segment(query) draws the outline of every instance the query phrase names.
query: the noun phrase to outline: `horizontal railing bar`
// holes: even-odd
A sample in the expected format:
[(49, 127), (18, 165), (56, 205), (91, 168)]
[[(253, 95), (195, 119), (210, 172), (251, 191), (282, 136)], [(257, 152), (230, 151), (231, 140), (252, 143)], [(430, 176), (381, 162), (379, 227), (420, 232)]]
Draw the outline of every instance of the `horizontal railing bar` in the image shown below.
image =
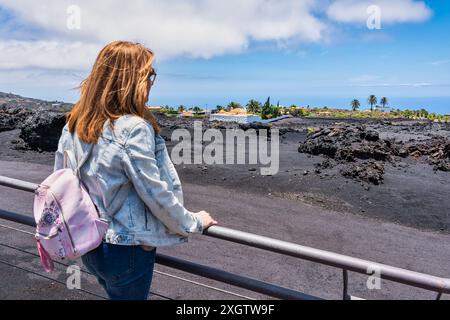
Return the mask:
[(370, 261), (322, 250), (304, 246), (267, 237), (227, 228), (218, 226), (213, 226), (207, 230), (204, 234), (210, 236), (237, 243), (278, 253), (314, 262), (355, 272), (365, 274), (376, 272), (380, 278), (412, 286), (437, 292), (450, 293), (450, 279), (438, 277)]
[[(287, 300), (319, 300), (320, 298), (309, 295), (290, 289), (269, 283), (217, 269), (177, 258), (158, 253), (156, 255), (156, 262), (159, 264), (193, 274), (201, 276), (238, 287), (263, 294), (276, 298)], [(34, 227), (36, 226), (35, 220), (31, 217), (11, 212), (0, 209), (0, 219), (3, 219), (29, 226)]]
[[(253, 247), (298, 258), (326, 265), (364, 274), (375, 273), (383, 279), (390, 280), (396, 282), (432, 291), (444, 293), (450, 293), (450, 279), (438, 277), (374, 262), (327, 251), (304, 246), (271, 238), (219, 226), (213, 226), (204, 232), (205, 235), (216, 238)], [(0, 184), (9, 187), (31, 192), (34, 192), (38, 185), (23, 181), (6, 177), (0, 176)]]
[(0, 218), (3, 219), (18, 223), (24, 225), (30, 226), (32, 227), (36, 227), (36, 224), (34, 218), (29, 216), (24, 215), (11, 212), (0, 209)]
[(0, 176), (0, 186), (3, 186), (24, 191), (33, 192), (37, 189), (38, 185), (38, 184), (28, 182), (21, 180), (11, 178), (3, 176)]
[(231, 285), (277, 298), (287, 300), (321, 300), (320, 298), (309, 295), (283, 287), (268, 283), (255, 279), (235, 274), (218, 269), (184, 260), (172, 257), (162, 254), (157, 254), (156, 261), (157, 263), (176, 269)]

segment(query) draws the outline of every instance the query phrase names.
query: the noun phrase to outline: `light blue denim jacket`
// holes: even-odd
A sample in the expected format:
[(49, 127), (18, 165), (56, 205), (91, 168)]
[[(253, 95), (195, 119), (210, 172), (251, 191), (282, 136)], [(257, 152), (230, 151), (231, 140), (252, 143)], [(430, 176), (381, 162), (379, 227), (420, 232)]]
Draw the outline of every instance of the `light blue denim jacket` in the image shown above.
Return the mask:
[(203, 232), (201, 221), (183, 206), (183, 195), (180, 180), (167, 151), (164, 139), (155, 133), (152, 125), (138, 116), (125, 115), (114, 122), (114, 131), (109, 127), (109, 120), (105, 122), (102, 134), (96, 144), (88, 144), (80, 140), (76, 134), (69, 134), (68, 125), (64, 127), (55, 157), (54, 171), (64, 167), (64, 150), (74, 150), (77, 163), (70, 166), (76, 170), (77, 164), (82, 165), (79, 174), (102, 218), (109, 220), (110, 224), (104, 240), (109, 243), (124, 245), (143, 245), (155, 247), (166, 246), (186, 242), (189, 233), (199, 233)]

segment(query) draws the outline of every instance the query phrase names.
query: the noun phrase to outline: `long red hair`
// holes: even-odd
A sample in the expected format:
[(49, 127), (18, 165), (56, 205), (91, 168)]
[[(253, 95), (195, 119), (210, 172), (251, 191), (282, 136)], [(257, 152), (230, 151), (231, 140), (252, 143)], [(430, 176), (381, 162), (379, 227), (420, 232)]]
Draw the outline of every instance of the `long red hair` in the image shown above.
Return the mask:
[(71, 133), (76, 132), (79, 138), (86, 143), (97, 143), (103, 129), (104, 124), (109, 118), (111, 127), (115, 126), (114, 121), (126, 114), (134, 114), (150, 122), (158, 134), (160, 129), (155, 118), (145, 105), (148, 99), (149, 85), (148, 78), (154, 71), (152, 64), (154, 60), (154, 53), (141, 44), (123, 41), (117, 41), (109, 44), (100, 51), (90, 74), (80, 85), (81, 96), (79, 100), (67, 115), (68, 126)]

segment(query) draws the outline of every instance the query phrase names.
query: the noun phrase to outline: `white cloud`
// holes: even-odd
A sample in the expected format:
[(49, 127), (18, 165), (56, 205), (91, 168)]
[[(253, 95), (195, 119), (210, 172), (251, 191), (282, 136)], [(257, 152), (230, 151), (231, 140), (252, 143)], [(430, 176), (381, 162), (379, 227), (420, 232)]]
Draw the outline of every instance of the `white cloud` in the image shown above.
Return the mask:
[[(248, 49), (252, 43), (275, 43), (278, 49), (302, 51), (297, 44), (325, 42), (330, 31), (326, 17), (318, 18), (317, 11), (326, 10), (330, 19), (345, 22), (365, 21), (367, 18), (366, 9), (369, 4), (378, 4), (382, 9), (383, 22), (400, 22), (421, 21), (429, 17), (431, 12), (422, 1), (404, 0), (336, 0), (332, 1), (324, 0), (231, 0), (224, 1), (210, 0), (104, 0), (90, 1), (86, 0), (0, 0), (0, 7), (10, 10), (13, 14), (15, 23), (2, 26), (4, 36), (0, 35), (0, 69), (14, 68), (37, 67), (56, 69), (88, 69), (92, 64), (99, 49), (109, 42), (120, 39), (138, 41), (143, 43), (155, 51), (159, 60), (179, 56), (185, 56), (205, 58), (232, 53), (239, 53)], [(67, 8), (72, 5), (78, 5), (81, 10), (81, 30), (71, 30), (67, 29)], [(20, 40), (10, 37), (15, 34), (20, 36)], [(14, 30), (3, 30), (9, 26), (14, 26)], [(20, 25), (24, 26), (23, 30), (17, 29)]]
[(432, 65), (434, 66), (438, 66), (445, 65), (450, 63), (450, 59), (446, 60), (440, 60), (431, 62)]
[[(62, 61), (61, 55), (65, 56), (67, 61), (78, 60), (77, 54), (81, 51), (83, 56), (90, 56), (91, 47), (100, 46), (117, 39), (133, 40), (142, 42), (154, 50), (161, 59), (182, 55), (207, 58), (217, 55), (241, 52), (250, 46), (251, 41), (295, 42), (317, 42), (323, 39), (326, 25), (313, 15), (312, 10), (316, 4), (315, 0), (298, 1), (294, 0), (230, 0), (224, 1), (208, 0), (188, 1), (182, 0), (148, 1), (140, 0), (125, 1), (121, 0), (100, 0), (96, 1), (80, 0), (49, 0), (45, 1), (23, 0), (0, 0), (0, 5), (13, 11), (18, 18), (44, 31), (52, 37), (52, 41), (45, 43), (20, 44), (34, 54), (44, 57), (49, 53), (46, 49), (52, 48), (58, 50), (54, 41), (61, 42), (61, 53), (55, 53), (56, 57), (55, 66)], [(66, 27), (68, 18), (67, 7), (74, 4), (81, 8), (81, 30), (70, 30)], [(71, 42), (88, 44), (88, 48), (78, 47), (77, 51), (70, 52)], [(42, 54), (35, 49), (40, 46), (44, 47)], [(47, 64), (52, 64), (53, 56), (51, 55)], [(30, 57), (34, 61), (39, 59)], [(13, 49), (8, 53), (13, 54)]]
[(436, 84), (424, 82), (420, 83), (380, 83), (360, 84), (353, 84), (349, 86), (354, 87), (406, 87), (419, 88), (426, 87), (441, 86), (445, 86), (447, 85)]
[(369, 16), (366, 9), (373, 4), (381, 8), (381, 22), (382, 24), (414, 22), (421, 22), (426, 20), (431, 16), (432, 12), (423, 1), (407, 0), (336, 0), (327, 8), (327, 14), (330, 19), (340, 22), (349, 23), (365, 23)]
[[(323, 43), (330, 39), (330, 32), (339, 33), (339, 26), (332, 21), (353, 23), (360, 21), (365, 23), (367, 5), (375, 3), (382, 7), (382, 22), (396, 23), (422, 21), (431, 15), (430, 11), (422, 2), (407, 0), (373, 0), (369, 1), (313, 0), (125, 0), (0, 0), (0, 9), (4, 8), (13, 13), (5, 24), (0, 23), (0, 85), (3, 90), (44, 98), (76, 101), (77, 91), (73, 90), (86, 75), (100, 49), (108, 42), (120, 39), (142, 42), (155, 51), (159, 60), (180, 56), (207, 58), (246, 51), (249, 47), (266, 49), (272, 46), (281, 51), (302, 56), (307, 55), (303, 43)], [(275, 84), (253, 79), (241, 84), (237, 79), (214, 79), (216, 75), (166, 74), (169, 79), (159, 92), (164, 96), (168, 92), (181, 92), (186, 96), (195, 91), (200, 96), (212, 88), (218, 92), (226, 85), (233, 92), (259, 90), (264, 86), (269, 90), (280, 92), (290, 90), (291, 83), (281, 80), (277, 88)], [(433, 85), (425, 83), (411, 84), (386, 83), (395, 81), (370, 75), (364, 75), (350, 79), (350, 85), (361, 86), (427, 87)], [(81, 30), (71, 30), (67, 28), (67, 8), (74, 4), (81, 8)], [(377, 37), (377, 41), (388, 34), (367, 32), (362, 39)], [(363, 4), (363, 17), (359, 16)], [(329, 51), (322, 51), (321, 55), (326, 55)], [(444, 62), (438, 62), (433, 65), (440, 65)]]
[(371, 81), (378, 80), (383, 77), (376, 75), (371, 75), (365, 74), (367, 75), (362, 75), (354, 77), (348, 80), (351, 82), (354, 83), (362, 83)]
[(79, 41), (75, 42), (43, 41), (24, 41), (10, 40), (0, 41), (0, 69), (38, 68), (55, 69), (86, 69), (95, 58), (98, 52), (101, 47), (97, 45), (85, 43)]

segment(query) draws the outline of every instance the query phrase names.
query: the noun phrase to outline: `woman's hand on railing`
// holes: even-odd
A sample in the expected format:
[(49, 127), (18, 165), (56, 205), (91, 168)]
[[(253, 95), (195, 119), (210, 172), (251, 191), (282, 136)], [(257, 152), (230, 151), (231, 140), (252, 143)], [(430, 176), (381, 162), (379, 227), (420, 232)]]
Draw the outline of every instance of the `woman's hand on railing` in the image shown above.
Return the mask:
[(202, 211), (195, 213), (194, 213), (197, 218), (199, 218), (202, 224), (203, 228), (203, 230), (205, 230), (211, 226), (213, 225), (217, 225), (219, 223), (215, 220), (214, 220), (208, 212), (202, 210)]

